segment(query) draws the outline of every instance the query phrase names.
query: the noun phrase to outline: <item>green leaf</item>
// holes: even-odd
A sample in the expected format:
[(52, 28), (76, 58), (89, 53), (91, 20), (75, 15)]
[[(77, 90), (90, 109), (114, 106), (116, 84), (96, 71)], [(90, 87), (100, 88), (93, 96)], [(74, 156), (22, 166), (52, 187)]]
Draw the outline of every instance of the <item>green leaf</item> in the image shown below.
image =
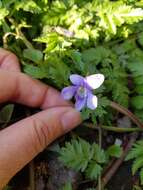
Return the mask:
[(36, 79), (39, 79), (48, 78), (48, 71), (44, 68), (46, 67), (40, 67), (26, 64), (24, 66), (24, 72)]
[(128, 154), (125, 160), (127, 161), (141, 156), (143, 157), (143, 153), (142, 149), (143, 145), (143, 141), (141, 140), (139, 141), (138, 141), (134, 144), (132, 149), (131, 150)]
[(89, 119), (89, 118), (91, 114), (91, 110), (87, 108), (83, 108), (85, 109), (82, 109), (81, 114), (82, 119), (85, 120)]
[(104, 59), (109, 56), (110, 52), (109, 49), (105, 49), (105, 48), (101, 46), (100, 48), (100, 46), (96, 48), (91, 48), (83, 51), (82, 54), (82, 58), (85, 63), (94, 62), (94, 66), (95, 65), (99, 63)]
[(135, 89), (135, 91), (139, 94), (143, 94), (143, 85), (137, 85)]
[(97, 7), (97, 17), (98, 15), (100, 19), (99, 26), (100, 26), (105, 30), (115, 35), (117, 32), (117, 27), (119, 27), (123, 25), (125, 23), (130, 24), (134, 24), (132, 23), (137, 22), (143, 19), (143, 10), (139, 8), (134, 8), (131, 6), (123, 4), (123, 1), (115, 2), (106, 1)]
[(84, 62), (82, 60), (82, 54), (79, 52), (75, 50), (72, 51), (71, 52), (70, 50), (69, 55), (72, 59), (74, 63), (76, 68), (80, 71), (84, 72)]
[(99, 145), (94, 143), (92, 146), (92, 147), (94, 154), (92, 158), (94, 160), (98, 163), (105, 163), (106, 161), (106, 156), (104, 150), (102, 150), (99, 146)]
[(118, 145), (114, 145), (110, 146), (107, 150), (107, 155), (119, 158), (121, 156), (122, 152), (122, 148)]
[(86, 171), (86, 177), (92, 179), (97, 179), (100, 174), (101, 174), (102, 168), (100, 165), (95, 162), (91, 162), (88, 167)]
[(22, 9), (25, 11), (29, 12), (34, 13), (36, 14), (41, 12), (41, 8), (37, 5), (35, 1), (31, 0), (26, 1), (28, 0), (23, 0), (19, 2), (17, 2), (15, 7), (17, 10)]
[(143, 85), (143, 76), (141, 74), (140, 76), (134, 77), (134, 81), (136, 85)]
[(70, 182), (67, 182), (63, 187), (61, 190), (72, 190), (72, 186)]
[(74, 169), (78, 171), (81, 170), (83, 172), (86, 168), (90, 159), (92, 158), (93, 153), (91, 149), (91, 147), (89, 143), (82, 139), (78, 139), (80, 140), (72, 140), (70, 144), (70, 142), (67, 142), (65, 145), (65, 147), (61, 148), (60, 155), (60, 160), (64, 162), (65, 165)]
[(133, 163), (132, 168), (132, 174), (134, 175), (137, 171), (139, 168), (143, 167), (143, 157), (138, 157), (138, 159), (137, 157)]
[(140, 76), (141, 75), (142, 77), (143, 69), (143, 60), (141, 60), (142, 58), (141, 59), (139, 58), (134, 59), (133, 57), (131, 58), (135, 61), (131, 63), (128, 65), (128, 66), (130, 70), (134, 73), (134, 76)]
[(132, 98), (131, 101), (132, 105), (137, 109), (143, 109), (143, 96), (136, 96)]
[(9, 11), (5, 8), (0, 8), (0, 24), (1, 26), (3, 22), (5, 17), (9, 14)]
[(38, 64), (43, 60), (43, 54), (40, 50), (34, 49), (26, 49), (23, 51), (23, 55), (25, 59), (26, 58)]
[(143, 185), (143, 167), (140, 172), (140, 177), (141, 185)]
[(0, 123), (3, 123), (4, 125), (8, 123), (10, 120), (12, 116), (12, 114), (14, 110), (14, 105), (13, 104), (9, 104), (5, 106), (1, 109), (0, 114)]

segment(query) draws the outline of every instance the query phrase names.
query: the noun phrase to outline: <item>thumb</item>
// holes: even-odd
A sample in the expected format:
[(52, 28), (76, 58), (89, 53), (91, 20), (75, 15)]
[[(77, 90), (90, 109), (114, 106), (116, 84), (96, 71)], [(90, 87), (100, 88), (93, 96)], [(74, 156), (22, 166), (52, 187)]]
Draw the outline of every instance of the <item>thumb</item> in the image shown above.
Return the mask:
[(42, 111), (15, 124), (5, 129), (0, 132), (0, 187), (6, 184), (10, 179), (13, 176), (34, 157), (41, 151), (45, 148), (45, 146), (52, 142), (53, 140), (67, 132), (73, 128), (81, 122), (80, 115), (76, 110), (71, 107), (55, 107), (47, 110)]

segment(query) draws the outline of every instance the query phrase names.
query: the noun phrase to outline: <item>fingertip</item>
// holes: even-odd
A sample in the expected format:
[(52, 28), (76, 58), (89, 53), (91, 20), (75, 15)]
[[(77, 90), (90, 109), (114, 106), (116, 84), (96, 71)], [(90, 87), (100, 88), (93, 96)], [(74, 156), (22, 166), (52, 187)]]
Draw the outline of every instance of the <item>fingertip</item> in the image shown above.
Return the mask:
[(65, 132), (67, 132), (71, 130), (80, 124), (81, 122), (82, 121), (80, 112), (79, 112), (75, 109), (74, 108), (70, 108), (67, 112), (65, 112), (61, 119), (62, 125), (64, 129)]

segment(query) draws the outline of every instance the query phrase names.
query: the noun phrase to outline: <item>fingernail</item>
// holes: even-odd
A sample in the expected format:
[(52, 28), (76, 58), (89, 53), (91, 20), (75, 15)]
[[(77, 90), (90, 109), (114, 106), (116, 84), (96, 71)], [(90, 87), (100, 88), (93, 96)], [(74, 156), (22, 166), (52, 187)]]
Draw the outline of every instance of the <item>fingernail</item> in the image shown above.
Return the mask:
[(74, 109), (70, 108), (72, 109), (66, 113), (62, 116), (62, 119), (61, 119), (64, 130), (67, 132), (69, 131), (81, 123), (81, 117), (79, 112)]

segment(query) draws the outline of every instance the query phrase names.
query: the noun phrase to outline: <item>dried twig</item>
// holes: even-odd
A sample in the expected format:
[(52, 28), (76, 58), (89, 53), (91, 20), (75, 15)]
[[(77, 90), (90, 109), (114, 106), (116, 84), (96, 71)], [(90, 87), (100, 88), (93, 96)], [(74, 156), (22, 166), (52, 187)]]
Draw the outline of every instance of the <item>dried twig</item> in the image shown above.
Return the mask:
[[(102, 177), (102, 187), (104, 187), (112, 177), (115, 173), (124, 160), (129, 151), (136, 140), (138, 136), (138, 133), (136, 132), (131, 135), (130, 139), (125, 147), (123, 152), (120, 158), (114, 161), (112, 160)], [(110, 106), (116, 110), (122, 113), (130, 118), (133, 122), (133, 123), (137, 125), (138, 127), (143, 128), (143, 125), (141, 121), (131, 112), (129, 110), (114, 102), (111, 102)]]
[(110, 166), (105, 172), (102, 178), (102, 187), (104, 187), (112, 177), (115, 173), (124, 160), (129, 151), (136, 140), (138, 135), (137, 133), (133, 133), (131, 136), (131, 137), (124, 150), (120, 158), (112, 163), (113, 164), (109, 164)]

